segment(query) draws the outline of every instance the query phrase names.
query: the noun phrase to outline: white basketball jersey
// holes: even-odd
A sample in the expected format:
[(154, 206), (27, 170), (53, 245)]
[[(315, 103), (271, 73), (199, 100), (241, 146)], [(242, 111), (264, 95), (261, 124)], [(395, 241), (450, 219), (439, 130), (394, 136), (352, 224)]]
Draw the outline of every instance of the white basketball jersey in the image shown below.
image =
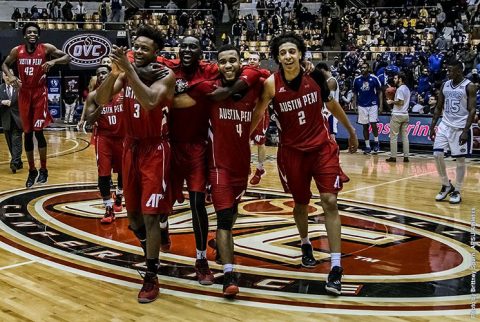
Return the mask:
[[(331, 77), (327, 79), (327, 83), (332, 79), (335, 81), (337, 90), (333, 91), (331, 89), (330, 93), (330, 96), (338, 102), (340, 102), (339, 99), (339, 92), (340, 94), (338, 83), (335, 77)], [(328, 118), (331, 114), (329, 110), (324, 106), (323, 109), (323, 114)]]
[(466, 87), (472, 82), (465, 78), (458, 85), (454, 87), (452, 84), (452, 80), (446, 81), (443, 90), (443, 94), (445, 98), (442, 122), (449, 126), (456, 128), (464, 128), (469, 114), (467, 106), (468, 102), (468, 97)]

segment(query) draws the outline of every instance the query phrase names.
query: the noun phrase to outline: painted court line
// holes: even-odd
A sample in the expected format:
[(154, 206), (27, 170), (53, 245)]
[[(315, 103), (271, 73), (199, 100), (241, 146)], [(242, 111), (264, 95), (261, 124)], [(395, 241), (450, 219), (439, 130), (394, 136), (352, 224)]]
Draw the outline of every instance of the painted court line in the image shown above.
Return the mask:
[[(431, 174), (435, 174), (438, 172), (436, 171), (430, 171), (432, 172), (428, 172), (411, 176), (406, 177), (399, 179), (394, 180), (381, 183), (373, 185), (345, 191), (342, 191), (338, 194), (343, 194), (360, 191), (381, 186), (390, 184), (419, 177)], [(456, 168), (454, 167), (449, 167), (451, 168), (446, 168), (447, 171)]]
[(6, 266), (0, 267), (0, 271), (21, 266), (31, 264), (37, 262), (33, 260), (30, 261), (28, 261), (19, 263)]

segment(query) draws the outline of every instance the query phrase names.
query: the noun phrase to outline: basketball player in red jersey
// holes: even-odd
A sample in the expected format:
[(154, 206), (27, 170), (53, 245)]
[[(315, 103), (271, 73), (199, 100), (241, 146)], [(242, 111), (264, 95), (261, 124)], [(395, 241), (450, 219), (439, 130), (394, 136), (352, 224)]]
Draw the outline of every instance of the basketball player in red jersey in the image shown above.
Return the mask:
[[(55, 64), (69, 64), (70, 58), (67, 54), (48, 43), (39, 43), (40, 27), (35, 22), (27, 22), (22, 29), (25, 44), (14, 47), (9, 54), (2, 65), (3, 72), (7, 75), (9, 84), (19, 88), (19, 110), (25, 136), (25, 149), (29, 165), (29, 174), (26, 183), (26, 187), (30, 188), (36, 183), (46, 183), (48, 178), (48, 171), (46, 167), (47, 159), (47, 146), (43, 130), (53, 121), (48, 108), (48, 100), (46, 80), (46, 74)], [(41, 164), (40, 172), (36, 170), (34, 159), (34, 155), (33, 132), (37, 140)], [(16, 62), (19, 75), (19, 78), (13, 75), (9, 69)]]
[[(88, 124), (95, 124), (94, 131), (94, 138), (98, 171), (98, 185), (106, 211), (104, 216), (101, 220), (101, 224), (111, 224), (115, 219), (115, 212), (120, 212), (122, 207), (123, 183), (121, 169), (124, 133), (123, 126), (123, 91), (116, 95), (109, 103), (102, 106), (95, 104), (95, 97), (96, 91), (93, 91), (88, 94), (85, 104), (85, 117)], [(107, 65), (100, 65), (96, 71), (97, 82), (99, 86), (107, 77), (111, 70), (111, 67)], [(112, 171), (118, 174), (117, 190), (115, 194), (115, 203), (112, 202), (110, 190), (111, 173)]]
[[(256, 169), (254, 176), (250, 180), (250, 185), (258, 185), (261, 179), (266, 173), (263, 164), (266, 158), (266, 150), (265, 146), (266, 138), (266, 132), (268, 128), (270, 120), (268, 109), (266, 108), (264, 116), (250, 137), (251, 139), (257, 147), (258, 153), (258, 161)], [(248, 64), (253, 67), (260, 68), (260, 56), (255, 53), (251, 53), (248, 59)], [(267, 79), (270, 75), (270, 71), (264, 69), (260, 69), (262, 74), (261, 78)]]
[(122, 168), (124, 184), (125, 200), (130, 226), (146, 251), (147, 272), (144, 277), (144, 282), (137, 299), (141, 303), (153, 302), (159, 294), (159, 285), (157, 275), (159, 264), (159, 255), (161, 239), (160, 222), (165, 222), (168, 215), (172, 210), (169, 192), (170, 188), (170, 146), (168, 140), (168, 124), (167, 115), (172, 103), (174, 95), (175, 79), (173, 73), (165, 68), (168, 72), (167, 76), (157, 80), (153, 80), (150, 85), (146, 85), (136, 73), (133, 64), (137, 67), (144, 67), (156, 61), (156, 55), (163, 47), (163, 40), (158, 32), (150, 26), (140, 26), (136, 32), (137, 37), (134, 43), (134, 63), (130, 63), (126, 55), (126, 48), (114, 47), (111, 57), (113, 62), (111, 72), (99, 88), (95, 97), (96, 103), (100, 105), (106, 104), (124, 88), (124, 99), (123, 103), (125, 136)]
[[(218, 65), (221, 76), (215, 80), (202, 82), (190, 90), (188, 94), (180, 95), (175, 98), (175, 107), (187, 107), (195, 104), (208, 107), (208, 112), (210, 125), (209, 132), (208, 156), (209, 181), (212, 186), (212, 194), (214, 207), (217, 214), (217, 230), (216, 241), (223, 265), (224, 276), (223, 293), (225, 297), (234, 297), (239, 291), (237, 279), (233, 271), (233, 245), (232, 228), (238, 213), (238, 204), (247, 187), (250, 164), (249, 132), (251, 124), (252, 111), (261, 91), (262, 82), (258, 80), (242, 93), (242, 97), (239, 101), (232, 98), (217, 102), (212, 101), (206, 94), (212, 92), (221, 86), (230, 86), (237, 81), (241, 74), (240, 55), (235, 46), (227, 45), (220, 48), (218, 52)], [(246, 78), (251, 79), (254, 75)]]
[(268, 105), (273, 98), (273, 107), (279, 124), (280, 142), (277, 156), (279, 172), (292, 194), (295, 203), (293, 214), (301, 239), (302, 265), (306, 267), (314, 267), (316, 262), (308, 235), (308, 206), (311, 196), (310, 185), (312, 176), (317, 186), (326, 218), (325, 222), (331, 254), (331, 268), (326, 285), (327, 292), (337, 295), (341, 293), (341, 279), (343, 270), (340, 264), (341, 248), (341, 223), (337, 205), (337, 194), (342, 188), (342, 183), (349, 180), (340, 169), (338, 146), (330, 136), (322, 114), (323, 101), (334, 116), (340, 121), (350, 134), (349, 143), (349, 152), (354, 153), (359, 145), (354, 129), (339, 104), (329, 96), (328, 86), (324, 74), (317, 70), (310, 76), (303, 73), (299, 63), (305, 55), (306, 47), (303, 39), (296, 34), (288, 33), (277, 37), (271, 43), (271, 52), (273, 57), (280, 66), (279, 70), (265, 81), (263, 92), (254, 113), (252, 124), (254, 126), (261, 120)]
[[(173, 109), (169, 116), (170, 139), (172, 144), (172, 183), (175, 199), (183, 201), (183, 184), (186, 179), (189, 197), (196, 248), (196, 258), (195, 269), (197, 278), (200, 284), (207, 285), (213, 284), (214, 277), (210, 270), (206, 256), (207, 240), (209, 229), (207, 212), (205, 206), (205, 193), (207, 182), (207, 150), (208, 112), (208, 104), (195, 104), (189, 108), (183, 109)], [(183, 38), (179, 47), (180, 60), (166, 60), (159, 56), (158, 61), (165, 63), (174, 72), (176, 80), (175, 94), (180, 95), (187, 92), (198, 84), (206, 80), (218, 78), (218, 65), (201, 60), (202, 53), (199, 38), (188, 36)], [(245, 68), (242, 72), (241, 77), (228, 88), (221, 88), (217, 91), (223, 98), (223, 95), (229, 96), (239, 92), (258, 80), (260, 75), (256, 68)], [(168, 226), (162, 230), (163, 241), (168, 240)], [(162, 242), (162, 250), (166, 250), (169, 245)]]

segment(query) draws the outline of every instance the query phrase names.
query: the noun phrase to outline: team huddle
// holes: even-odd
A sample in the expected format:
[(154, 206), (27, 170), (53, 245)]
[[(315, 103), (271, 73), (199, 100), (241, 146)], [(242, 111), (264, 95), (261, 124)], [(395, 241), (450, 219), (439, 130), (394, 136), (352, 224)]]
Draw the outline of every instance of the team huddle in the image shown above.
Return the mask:
[[(251, 65), (242, 66), (238, 49), (227, 44), (219, 49), (217, 63), (203, 62), (199, 38), (188, 36), (182, 39), (178, 59), (170, 60), (156, 55), (163, 47), (163, 38), (150, 26), (140, 26), (137, 31), (132, 50), (114, 45), (108, 64), (102, 64), (96, 69), (97, 87), (88, 94), (85, 104), (85, 121), (95, 125), (93, 139), (95, 145), (98, 171), (98, 185), (106, 210), (101, 224), (109, 224), (115, 221), (115, 212), (121, 211), (124, 197), (130, 229), (138, 239), (144, 252), (147, 269), (138, 298), (139, 303), (153, 302), (159, 294), (158, 270), (160, 251), (169, 251), (168, 218), (175, 202), (184, 200), (183, 186), (186, 181), (195, 237), (196, 256), (195, 271), (200, 285), (212, 285), (215, 278), (209, 267), (206, 253), (209, 225), (205, 203), (209, 193), (217, 216), (216, 242), (218, 262), (223, 264), (223, 296), (233, 298), (239, 291), (239, 281), (234, 269), (234, 245), (232, 232), (238, 213), (238, 205), (247, 188), (250, 171), (250, 142), (252, 138), (260, 146), (264, 144), (269, 105), (272, 105), (280, 135), (277, 159), (279, 175), (285, 190), (291, 193), (295, 204), (293, 214), (300, 235), (303, 267), (312, 268), (317, 264), (308, 234), (308, 205), (311, 197), (310, 182), (314, 179), (321, 198), (331, 255), (331, 269), (324, 287), (329, 294), (341, 295), (341, 223), (337, 205), (337, 194), (349, 179), (342, 171), (339, 160), (339, 148), (322, 109), (343, 125), (349, 134), (348, 151), (354, 154), (359, 146), (355, 131), (338, 102), (337, 86), (323, 64), (316, 68), (302, 67), (307, 46), (300, 36), (289, 33), (273, 38), (270, 51), (280, 70), (274, 73), (258, 68), (258, 59), (252, 59)], [(25, 145), (30, 168), (26, 184), (27, 188), (47, 180), (46, 159), (46, 144), (42, 130), (51, 120), (46, 104), (45, 74), (55, 63), (68, 63), (68, 56), (52, 45), (38, 43), (39, 26), (28, 22), (23, 31), (27, 44), (15, 47), (2, 66), (10, 82), (16, 84), (25, 94), (20, 108), (26, 136)], [(35, 168), (33, 157), (33, 132), (37, 138), (41, 161), (40, 176)], [(112, 202), (110, 187), (112, 169), (118, 176), (118, 185)], [(263, 157), (250, 183), (258, 183), (263, 173)], [(20, 81), (8, 68), (16, 60)], [(55, 59), (47, 61), (47, 54)]]

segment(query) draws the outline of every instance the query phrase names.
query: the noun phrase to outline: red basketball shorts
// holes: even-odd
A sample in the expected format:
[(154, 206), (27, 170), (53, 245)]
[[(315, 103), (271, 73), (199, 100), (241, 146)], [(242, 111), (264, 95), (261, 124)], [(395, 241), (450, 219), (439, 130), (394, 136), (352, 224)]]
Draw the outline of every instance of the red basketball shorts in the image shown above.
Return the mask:
[(171, 181), (173, 193), (173, 197), (177, 200), (183, 196), (182, 192), (184, 180), (186, 180), (188, 191), (201, 192), (205, 192), (207, 181), (207, 147), (206, 143), (176, 143), (172, 145)]
[(48, 126), (53, 121), (48, 108), (48, 101), (47, 88), (43, 87), (31, 88), (21, 87), (19, 91), (18, 101), (19, 111), (23, 126), (24, 133), (29, 133), (33, 131), (39, 131)]
[(171, 205), (169, 181), (170, 173), (170, 144), (163, 139), (153, 140), (151, 138), (149, 142), (125, 139), (125, 146), (123, 152), (123, 162), (122, 166), (123, 174), (123, 185), (126, 207), (128, 212), (140, 212), (143, 214), (169, 214), (172, 209)]
[(320, 149), (313, 151), (306, 152), (283, 146), (279, 147), (277, 155), (277, 161), (279, 173), (283, 185), (292, 195), (295, 202), (299, 204), (308, 204), (312, 194), (310, 190), (311, 180), (313, 178), (320, 193), (338, 193), (343, 187), (343, 183), (350, 180), (343, 172), (339, 164), (339, 154), (338, 145), (328, 142), (323, 145)]
[(97, 163), (98, 171), (98, 176), (107, 176), (111, 175), (112, 169), (114, 173), (121, 173), (122, 166), (123, 144), (123, 137), (117, 137), (101, 135), (95, 135), (95, 147)]
[(213, 204), (216, 211), (232, 208), (234, 205), (239, 203), (247, 188), (248, 176), (244, 178), (239, 178), (233, 177), (224, 169), (213, 168), (209, 170), (209, 182), (211, 185), (211, 191)]

